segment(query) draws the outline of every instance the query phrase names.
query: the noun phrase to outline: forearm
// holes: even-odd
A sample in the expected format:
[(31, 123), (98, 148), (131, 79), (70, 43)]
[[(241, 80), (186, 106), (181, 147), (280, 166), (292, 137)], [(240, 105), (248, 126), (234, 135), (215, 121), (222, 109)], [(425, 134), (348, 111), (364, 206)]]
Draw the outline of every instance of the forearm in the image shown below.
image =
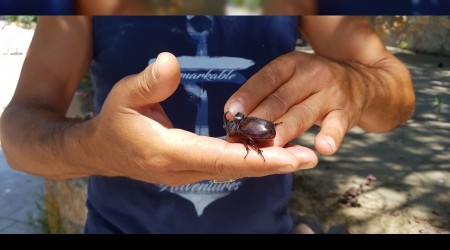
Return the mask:
[(68, 119), (42, 106), (35, 104), (16, 104), (6, 108), (1, 119), (1, 130), (2, 148), (11, 167), (24, 172), (49, 178), (54, 178), (58, 179), (83, 177), (95, 174), (93, 159), (88, 154), (92, 146), (89, 140), (93, 131), (91, 121), (83, 122), (79, 120), (72, 119)]
[(361, 85), (362, 93), (360, 93), (364, 99), (361, 115), (357, 123), (357, 125), (367, 131), (374, 132), (384, 132), (389, 131), (400, 125), (409, 119), (414, 110), (415, 104), (415, 96), (409, 72), (401, 62), (386, 51), (386, 57), (377, 62), (373, 65), (364, 65), (357, 62), (344, 62), (347, 73), (352, 85)]

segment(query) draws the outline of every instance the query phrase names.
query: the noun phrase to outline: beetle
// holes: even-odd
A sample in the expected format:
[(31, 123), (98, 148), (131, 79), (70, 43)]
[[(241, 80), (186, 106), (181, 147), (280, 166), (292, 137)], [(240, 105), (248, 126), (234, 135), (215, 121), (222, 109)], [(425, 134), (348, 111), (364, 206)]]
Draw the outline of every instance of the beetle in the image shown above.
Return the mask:
[(231, 121), (227, 120), (226, 116), (229, 112), (227, 111), (223, 116), (223, 127), (229, 136), (232, 137), (237, 135), (244, 143), (245, 148), (247, 152), (244, 158), (245, 159), (250, 151), (249, 146), (258, 152), (262, 157), (265, 161), (262, 151), (259, 147), (261, 142), (267, 141), (273, 139), (276, 135), (276, 126), (280, 125), (282, 122), (278, 123), (274, 123), (270, 121), (260, 118), (247, 116), (240, 112), (236, 113), (236, 114)]

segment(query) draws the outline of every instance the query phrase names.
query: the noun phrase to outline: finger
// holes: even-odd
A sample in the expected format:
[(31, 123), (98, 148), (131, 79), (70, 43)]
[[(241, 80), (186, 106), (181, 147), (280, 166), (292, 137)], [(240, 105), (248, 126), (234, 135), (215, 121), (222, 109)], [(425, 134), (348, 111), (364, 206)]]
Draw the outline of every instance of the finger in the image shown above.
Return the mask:
[[(177, 177), (180, 177), (178, 182), (183, 182), (186, 184), (200, 181), (209, 180), (236, 180), (245, 177), (256, 177), (268, 175), (265, 171), (261, 172), (259, 171), (257, 175), (249, 175), (239, 170), (231, 170), (230, 173), (220, 172), (221, 173), (213, 172), (203, 172), (188, 170), (183, 172)], [(290, 145), (284, 149), (294, 154), (297, 158), (306, 159), (311, 159), (311, 162), (306, 162), (301, 164), (300, 168), (295, 170), (289, 169), (287, 173), (290, 173), (294, 171), (310, 169), (316, 166), (318, 159), (316, 155), (310, 150), (304, 147), (297, 145)], [(266, 148), (262, 149), (266, 151)]]
[(161, 125), (166, 128), (172, 128), (174, 127), (164, 110), (160, 104), (155, 104), (157, 105), (154, 105), (150, 108), (142, 109), (141, 114), (157, 122)]
[[(247, 152), (244, 145), (240, 143), (230, 143), (220, 139), (209, 137), (196, 135), (183, 130), (171, 129), (164, 136), (167, 142), (163, 142), (166, 149), (171, 155), (173, 162), (180, 162), (179, 166), (178, 171), (195, 169), (202, 173), (217, 174), (216, 179), (230, 178), (235, 179), (246, 177), (264, 176), (274, 174), (283, 174), (290, 173), (305, 168), (311, 168), (317, 164), (317, 157), (313, 151), (307, 148), (298, 146), (286, 148), (274, 147), (261, 148), (264, 158), (251, 148), (246, 158), (244, 158)], [(181, 163), (191, 162), (191, 166), (182, 165)], [(183, 145), (182, 149), (178, 145)]]
[[(327, 81), (316, 77), (322, 75), (320, 71), (321, 67), (318, 67), (310, 62), (310, 63), (301, 65), (301, 69), (294, 69), (294, 75), (287, 81), (281, 83), (279, 87), (263, 99), (252, 112), (247, 115), (258, 117), (272, 121), (279, 119), (284, 114), (293, 106), (304, 101), (304, 100), (317, 93), (321, 88), (319, 87), (321, 82), (325, 82)], [(302, 53), (298, 53), (300, 59), (305, 59), (306, 57)], [(314, 84), (310, 83), (314, 82)]]
[(311, 96), (304, 101), (290, 108), (283, 116), (279, 118), (276, 122), (281, 124), (276, 127), (277, 134), (274, 140), (274, 146), (283, 146), (294, 138), (305, 132), (307, 130), (314, 125), (314, 123), (322, 118), (326, 112), (328, 108), (328, 103), (324, 100), (320, 98), (318, 94), (316, 94)]
[(244, 114), (248, 114), (256, 108), (263, 100), (291, 78), (295, 71), (295, 62), (287, 55), (278, 58), (267, 65), (253, 76), (236, 92), (228, 100), (224, 107), (224, 112), (228, 111), (233, 115), (239, 112), (243, 112)]
[(295, 81), (297, 84), (292, 84), (286, 83), (281, 86), (276, 90), (268, 96), (248, 115), (257, 117), (265, 119), (270, 121), (274, 121), (278, 119), (290, 109), (294, 105), (303, 101), (311, 95), (311, 84), (305, 85), (300, 83), (305, 80), (300, 77), (294, 77), (288, 81)]
[(155, 62), (147, 67), (140, 73), (126, 77), (117, 83), (109, 95), (114, 95), (120, 103), (127, 107), (136, 109), (148, 105), (161, 102), (171, 96), (178, 86), (180, 82), (180, 69), (177, 59), (171, 53), (160, 53)]
[(332, 155), (337, 151), (341, 144), (345, 135), (349, 128), (348, 118), (342, 110), (336, 110), (329, 113), (323, 120), (321, 124), (321, 130), (317, 135), (315, 139), (315, 147), (319, 153), (326, 155)]

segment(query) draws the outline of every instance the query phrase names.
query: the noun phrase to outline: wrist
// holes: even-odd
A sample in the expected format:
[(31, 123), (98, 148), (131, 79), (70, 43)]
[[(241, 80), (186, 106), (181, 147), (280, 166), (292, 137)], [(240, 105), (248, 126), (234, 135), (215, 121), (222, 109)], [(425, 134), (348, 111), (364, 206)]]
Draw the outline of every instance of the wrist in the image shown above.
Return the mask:
[(398, 126), (409, 118), (413, 111), (415, 99), (410, 76), (408, 71), (401, 62), (392, 57), (387, 57), (372, 65), (365, 65), (355, 61), (346, 62), (344, 63), (350, 83), (354, 92), (355, 98), (360, 97), (359, 103), (361, 103), (360, 115), (356, 124), (365, 130), (371, 132), (386, 132), (391, 130)]
[(102, 175), (107, 176), (112, 176), (114, 175), (104, 166), (109, 162), (104, 160), (104, 150), (107, 150), (102, 144), (103, 140), (99, 136), (98, 116), (91, 119), (86, 121), (76, 123), (69, 127), (66, 132), (64, 138), (64, 145), (66, 146), (67, 154), (70, 157), (65, 158), (65, 164), (70, 165), (76, 164), (77, 171), (84, 176)]
[(371, 69), (368, 67), (356, 61), (344, 61), (338, 63), (340, 67), (340, 83), (343, 87), (343, 90), (346, 94), (345, 99), (346, 107), (344, 107), (349, 117), (349, 129), (357, 125), (361, 125), (361, 123), (364, 119), (372, 102), (376, 101), (376, 94), (371, 83), (371, 82), (375, 82), (376, 75), (372, 74)]

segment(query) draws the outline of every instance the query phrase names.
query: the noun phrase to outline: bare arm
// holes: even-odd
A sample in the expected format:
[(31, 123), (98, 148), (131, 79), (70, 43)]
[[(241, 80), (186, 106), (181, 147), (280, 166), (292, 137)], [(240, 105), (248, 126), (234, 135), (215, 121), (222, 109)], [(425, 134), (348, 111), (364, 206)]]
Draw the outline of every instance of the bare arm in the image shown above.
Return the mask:
[(315, 139), (315, 147), (322, 154), (334, 154), (340, 146), (346, 132), (357, 125), (369, 131), (380, 132), (389, 131), (407, 120), (411, 115), (414, 108), (415, 97), (409, 73), (402, 63), (389, 53), (364, 18), (354, 17), (307, 16), (301, 19), (301, 30), (317, 54), (312, 54), (296, 51), (277, 58), (255, 75), (234, 94), (225, 105), (225, 109), (234, 113), (238, 111), (283, 123), (277, 130), (276, 145), (281, 146), (298, 136), (315, 124), (321, 126), (321, 130)]
[[(69, 135), (71, 126), (77, 125), (78, 121), (65, 119), (65, 114), (74, 93), (90, 61), (92, 52), (90, 35), (91, 30), (89, 18), (77, 17), (57, 18), (53, 19), (41, 17), (27, 55), (14, 97), (2, 115), (2, 146), (11, 165), (28, 172), (51, 177), (58, 177), (62, 176), (77, 177), (88, 174), (88, 170), (83, 168), (80, 157), (74, 155), (87, 145), (80, 145), (76, 140), (67, 140), (68, 137), (78, 137), (82, 135)], [(72, 168), (73, 164), (77, 168)]]
[(92, 34), (90, 17), (41, 17), (21, 74), (16, 93), (1, 118), (1, 129), (2, 147), (11, 166), (22, 171), (50, 178), (70, 178), (94, 175), (113, 176), (123, 176), (143, 181), (171, 185), (180, 185), (203, 180), (239, 178), (246, 176), (260, 176), (293, 172), (301, 168), (313, 167), (317, 162), (317, 157), (311, 150), (298, 146), (286, 148), (270, 147), (265, 150), (265, 163), (258, 154), (250, 154), (244, 159), (245, 151), (241, 144), (231, 144), (220, 139), (196, 135), (187, 131), (174, 128), (159, 103), (173, 94), (180, 82), (180, 70), (176, 58), (168, 53), (161, 53), (155, 63), (145, 68), (142, 72), (128, 76), (116, 83), (106, 99), (100, 113), (88, 122), (64, 118), (66, 111), (74, 92), (92, 57)]

